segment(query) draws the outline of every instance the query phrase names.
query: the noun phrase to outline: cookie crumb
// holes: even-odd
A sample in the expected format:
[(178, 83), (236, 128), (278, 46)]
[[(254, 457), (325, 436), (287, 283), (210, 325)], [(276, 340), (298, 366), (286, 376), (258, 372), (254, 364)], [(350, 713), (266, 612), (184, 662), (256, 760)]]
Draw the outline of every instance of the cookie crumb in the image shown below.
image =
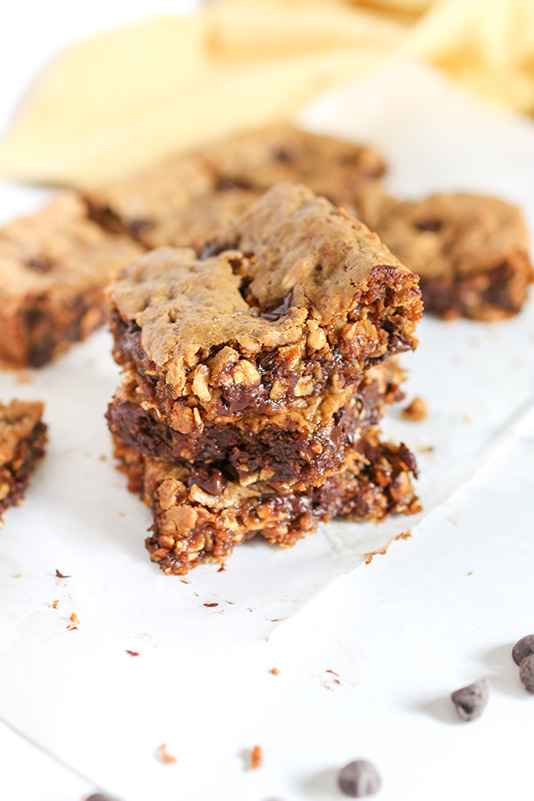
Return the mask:
[(140, 655), (139, 652), (134, 651), (132, 650), (126, 649), (125, 652), (129, 655), (135, 657)]
[(70, 619), (71, 623), (80, 625), (80, 621), (77, 616), (76, 613), (73, 612), (70, 617)]
[(280, 672), (278, 668), (274, 667), (275, 668), (271, 668), (269, 672), (273, 675), (278, 676)]
[(50, 605), (51, 608), (56, 609), (57, 609), (58, 603), (59, 603), (59, 599), (55, 600), (54, 599)]
[(427, 416), (427, 404), (421, 397), (415, 397), (409, 405), (402, 410), (402, 418), (414, 422), (423, 421)]
[(55, 572), (57, 578), (62, 579), (66, 579), (72, 577), (69, 575), (63, 575), (57, 568)]
[(166, 749), (166, 744), (161, 744), (157, 749), (157, 753), (162, 762), (166, 764), (174, 764), (178, 761), (176, 758), (168, 753)]
[(261, 745), (256, 745), (251, 749), (250, 760), (250, 768), (253, 770), (260, 768), (262, 764), (262, 758), (263, 758)]

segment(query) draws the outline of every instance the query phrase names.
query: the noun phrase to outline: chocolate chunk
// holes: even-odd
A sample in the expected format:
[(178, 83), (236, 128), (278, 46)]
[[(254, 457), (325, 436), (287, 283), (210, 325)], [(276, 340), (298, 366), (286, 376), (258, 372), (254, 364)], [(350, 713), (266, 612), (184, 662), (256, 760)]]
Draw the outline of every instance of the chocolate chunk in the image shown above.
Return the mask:
[(438, 232), (440, 231), (443, 225), (441, 221), (436, 219), (427, 219), (421, 220), (415, 223), (416, 228), (421, 231)]
[(339, 772), (338, 779), (338, 786), (342, 793), (349, 797), (356, 798), (364, 797), (375, 794), (380, 790), (382, 782), (380, 777), (374, 765), (366, 760), (356, 760), (349, 763)]
[(452, 693), (450, 697), (460, 718), (466, 721), (470, 721), (478, 719), (482, 714), (487, 704), (489, 693), (489, 686), (486, 679), (482, 679), (470, 685), (464, 687)]
[(286, 314), (293, 302), (293, 292), (291, 291), (273, 307), (268, 309), (259, 311), (258, 316), (269, 321), (276, 321)]
[(49, 272), (52, 268), (52, 263), (47, 259), (43, 257), (35, 257), (27, 260), (26, 265), (37, 272), (44, 273)]
[(146, 217), (140, 217), (132, 219), (128, 226), (128, 230), (131, 236), (135, 239), (141, 233), (145, 231), (149, 230), (154, 226), (154, 222), (150, 218)]
[(512, 651), (512, 657), (515, 663), (519, 666), (525, 658), (533, 654), (534, 654), (534, 634), (527, 635), (516, 642)]
[(520, 665), (519, 677), (521, 681), (528, 692), (534, 694), (534, 654), (531, 654), (523, 659)]

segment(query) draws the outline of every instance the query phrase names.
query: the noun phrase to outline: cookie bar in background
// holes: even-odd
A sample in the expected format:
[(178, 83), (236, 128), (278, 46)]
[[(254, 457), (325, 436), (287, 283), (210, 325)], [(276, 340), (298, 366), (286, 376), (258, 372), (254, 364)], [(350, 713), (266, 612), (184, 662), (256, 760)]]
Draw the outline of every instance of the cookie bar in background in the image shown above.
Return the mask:
[(42, 422), (43, 406), (42, 402), (29, 402), (13, 400), (7, 404), (0, 403), (0, 527), (2, 523), (2, 515), (9, 506), (20, 504), (36, 461), (43, 456), (47, 439), (47, 426)]
[(376, 183), (385, 172), (385, 164), (376, 149), (326, 136), (308, 133), (288, 125), (278, 125), (233, 137), (214, 143), (188, 156), (179, 155), (139, 175), (98, 188), (90, 188), (84, 195), (91, 216), (110, 230), (128, 233), (148, 248), (166, 245), (181, 247), (195, 247), (206, 240), (214, 228), (232, 219), (253, 203), (263, 191), (280, 182), (303, 182), (318, 194), (326, 195), (338, 205), (351, 203), (364, 186)]
[[(398, 399), (401, 374), (392, 356), (416, 346), (415, 329), (423, 311), (417, 277), (400, 263), (361, 222), (302, 185), (278, 184), (230, 224), (213, 233), (201, 257), (191, 249), (160, 248), (139, 258), (120, 273), (111, 290), (111, 325), (115, 340), (114, 357), (123, 368), (123, 381), (107, 415), (120, 458), (130, 476), (130, 485), (153, 507), (155, 532), (176, 526), (172, 557), (163, 560), (158, 535), (148, 543), (152, 556), (168, 572), (182, 572), (205, 555), (224, 561), (234, 544), (263, 530), (269, 540), (286, 545), (336, 513), (373, 520), (395, 511), (414, 512), (418, 507), (410, 477), (416, 466), (406, 447), (381, 443), (376, 425), (387, 402)], [(199, 526), (186, 526), (196, 504), (202, 505), (202, 547)], [(188, 491), (165, 495), (168, 479), (180, 481)]]
[(40, 367), (65, 350), (74, 342), (82, 340), (104, 322), (104, 289), (112, 274), (141, 252), (141, 248), (130, 239), (109, 234), (87, 218), (85, 205), (74, 193), (60, 193), (47, 207), (32, 215), (12, 221), (0, 230), (0, 363), (9, 367)]
[(525, 225), (519, 209), (499, 199), (480, 195), (457, 193), (436, 194), (417, 202), (400, 202), (386, 195), (380, 190), (367, 188), (361, 195), (358, 205), (359, 215), (402, 262), (420, 276), (425, 309), (447, 319), (466, 317), (474, 320), (493, 321), (511, 317), (518, 313), (526, 300), (529, 286), (534, 280), (534, 272), (529, 256), (529, 244)]

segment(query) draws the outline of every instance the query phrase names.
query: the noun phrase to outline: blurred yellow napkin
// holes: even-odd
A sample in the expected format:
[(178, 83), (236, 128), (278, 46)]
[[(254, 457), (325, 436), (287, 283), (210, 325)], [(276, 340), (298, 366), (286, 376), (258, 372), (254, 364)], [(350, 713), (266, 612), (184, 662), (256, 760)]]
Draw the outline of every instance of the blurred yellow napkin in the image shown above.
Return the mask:
[(229, 133), (285, 118), (319, 92), (379, 67), (389, 59), (401, 56), (422, 58), (438, 66), (470, 88), (518, 110), (534, 112), (534, 0), (234, 0), (220, 0), (187, 17), (166, 16), (95, 36), (66, 49), (45, 69), (0, 145), (0, 174), (22, 180), (76, 185), (106, 181), (142, 168), (178, 150), (190, 148)]

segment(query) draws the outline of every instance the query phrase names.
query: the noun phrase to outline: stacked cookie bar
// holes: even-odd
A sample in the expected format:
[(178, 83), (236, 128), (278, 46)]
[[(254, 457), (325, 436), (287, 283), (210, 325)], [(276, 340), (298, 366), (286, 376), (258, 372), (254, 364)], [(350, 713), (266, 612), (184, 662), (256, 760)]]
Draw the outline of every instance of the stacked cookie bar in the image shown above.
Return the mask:
[(416, 464), (407, 447), (381, 441), (378, 423), (386, 404), (398, 399), (401, 374), (393, 355), (416, 346), (415, 329), (423, 311), (416, 275), (405, 269), (362, 223), (302, 185), (278, 184), (238, 217), (215, 232), (201, 250), (161, 247), (137, 259), (119, 275), (110, 293), (115, 360), (123, 367), (122, 382), (108, 410), (108, 422), (131, 488), (152, 508), (154, 522), (147, 548), (166, 573), (181, 574), (209, 557), (223, 563), (235, 545), (260, 533), (271, 543), (288, 546), (323, 521), (340, 514), (353, 519), (378, 519), (395, 512), (411, 513), (419, 509), (411, 480)]

